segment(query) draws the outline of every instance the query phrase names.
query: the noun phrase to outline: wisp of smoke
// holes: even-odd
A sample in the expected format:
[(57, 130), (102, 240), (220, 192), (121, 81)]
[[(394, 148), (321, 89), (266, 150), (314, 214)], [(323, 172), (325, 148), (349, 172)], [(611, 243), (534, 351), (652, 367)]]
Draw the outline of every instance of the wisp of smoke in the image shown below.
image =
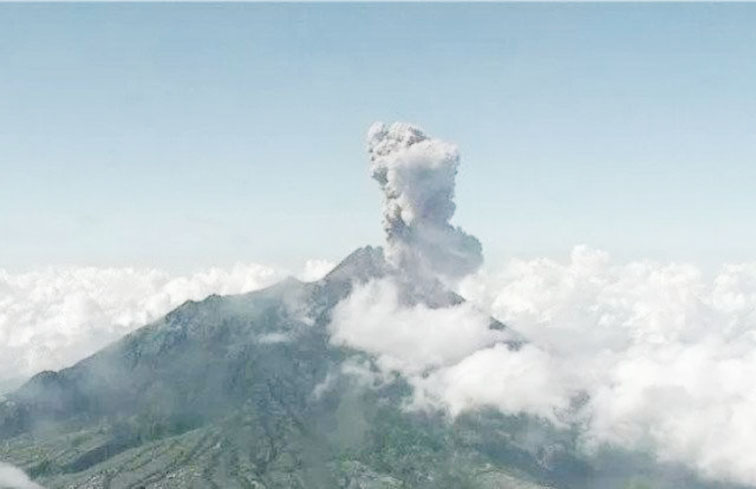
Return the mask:
[(416, 273), (420, 276), (438, 276), (448, 279), (455, 279), (475, 271), (482, 263), (481, 243), (474, 237), (449, 223), (455, 211), (454, 197), (456, 176), (459, 164), (459, 155), (456, 146), (446, 142), (430, 138), (416, 127), (405, 123), (388, 124), (376, 123), (370, 129), (368, 135), (368, 151), (370, 155), (372, 176), (379, 184), (384, 195), (383, 214), (383, 223), (386, 236), (386, 257), (391, 263), (407, 272)]
[(43, 489), (41, 486), (31, 481), (27, 475), (21, 470), (11, 465), (1, 462), (0, 463), (0, 489)]

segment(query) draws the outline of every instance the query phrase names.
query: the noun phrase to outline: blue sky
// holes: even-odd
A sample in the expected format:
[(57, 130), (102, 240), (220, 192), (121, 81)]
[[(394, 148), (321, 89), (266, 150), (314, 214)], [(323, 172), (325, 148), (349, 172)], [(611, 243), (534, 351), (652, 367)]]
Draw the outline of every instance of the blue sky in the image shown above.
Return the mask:
[(246, 260), (291, 265), (312, 257), (338, 259), (356, 247), (381, 241), (379, 189), (368, 177), (363, 135), (373, 120), (406, 120), (424, 127), (431, 135), (459, 143), (462, 156), (455, 222), (480, 238), (489, 262), (513, 256), (565, 256), (574, 245), (583, 243), (606, 250), (621, 259), (649, 258), (711, 264), (756, 259), (753, 217), (756, 206), (756, 4), (326, 4), (183, 4), (0, 4), (0, 268), (23, 270), (51, 264), (146, 265), (182, 270)]

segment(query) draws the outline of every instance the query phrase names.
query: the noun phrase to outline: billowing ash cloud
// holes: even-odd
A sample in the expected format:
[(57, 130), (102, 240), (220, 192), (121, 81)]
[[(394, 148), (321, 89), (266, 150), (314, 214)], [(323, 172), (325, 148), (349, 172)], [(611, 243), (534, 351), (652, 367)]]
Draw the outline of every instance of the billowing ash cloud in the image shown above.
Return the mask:
[(482, 263), (481, 243), (474, 237), (449, 223), (455, 211), (454, 197), (456, 176), (459, 164), (459, 154), (455, 145), (428, 137), (418, 128), (405, 123), (396, 123), (389, 125), (375, 122), (368, 132), (368, 150), (370, 155), (372, 176), (379, 183), (384, 194), (383, 221), (386, 237), (386, 256), (391, 263), (406, 271), (424, 276), (439, 276), (449, 279), (455, 279), (475, 271)]
[(21, 470), (11, 465), (1, 462), (0, 463), (0, 489), (44, 489), (39, 485), (30, 480), (28, 476)]

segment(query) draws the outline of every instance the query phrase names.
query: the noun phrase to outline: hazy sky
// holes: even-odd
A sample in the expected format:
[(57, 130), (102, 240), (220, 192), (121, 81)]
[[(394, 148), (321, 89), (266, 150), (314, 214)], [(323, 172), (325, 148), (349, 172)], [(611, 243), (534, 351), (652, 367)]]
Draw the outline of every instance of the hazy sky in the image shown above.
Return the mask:
[(692, 261), (705, 265), (755, 259), (756, 98), (756, 4), (674, 4), (282, 5), (238, 4), (214, 5), (36, 5), (0, 4), (0, 268), (24, 270), (50, 264), (145, 265), (181, 270), (237, 261), (290, 264), (312, 257), (336, 259), (360, 245), (381, 242), (380, 191), (368, 175), (364, 133), (374, 120), (405, 120), (421, 125), (430, 135), (459, 143), (462, 158), (455, 221), (481, 239), (487, 258), (496, 261), (511, 256), (565, 256), (579, 242), (606, 250), (623, 260), (643, 257)]

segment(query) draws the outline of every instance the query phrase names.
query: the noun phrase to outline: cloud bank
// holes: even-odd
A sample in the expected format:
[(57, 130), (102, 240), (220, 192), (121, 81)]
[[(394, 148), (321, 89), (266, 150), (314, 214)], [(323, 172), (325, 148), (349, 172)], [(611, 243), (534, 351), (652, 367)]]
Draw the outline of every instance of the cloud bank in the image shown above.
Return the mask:
[(646, 262), (613, 265), (608, 253), (577, 246), (567, 264), (545, 259), (527, 261), (513, 260), (497, 274), (472, 276), (463, 286), (463, 292), (522, 333), (549, 354), (550, 361), (559, 372), (559, 383), (589, 394), (588, 404), (572, 419), (582, 425), (584, 447), (589, 451), (604, 443), (654, 452), (660, 460), (685, 463), (707, 477), (756, 486), (756, 415), (756, 317), (756, 264), (726, 265), (710, 280), (695, 266)]
[(430, 370), (458, 362), (470, 354), (489, 345), (510, 340), (509, 332), (489, 329), (490, 317), (478, 311), (470, 302), (446, 308), (430, 308), (422, 303), (410, 306), (404, 304), (400, 299), (399, 289), (390, 278), (370, 282), (354, 291), (348, 300), (340, 303), (333, 311), (331, 324), (332, 342), (349, 345), (376, 355), (379, 365), (388, 370), (395, 370), (408, 375), (422, 375)]
[(491, 318), (470, 302), (439, 308), (432, 308), (422, 303), (410, 305), (401, 300), (402, 287), (391, 278), (372, 281), (356, 288), (349, 298), (335, 307), (329, 327), (333, 344), (352, 347), (370, 353), (380, 370), (388, 377), (393, 373), (401, 374), (415, 389), (412, 408), (447, 408), (454, 416), (467, 409), (490, 405), (510, 414), (514, 414), (527, 410), (555, 422), (560, 422), (554, 414), (556, 408), (565, 409), (570, 399), (556, 388), (559, 380), (548, 364), (549, 356), (533, 345), (528, 344), (516, 349), (511, 346), (518, 340), (509, 329), (491, 329)]
[[(283, 270), (259, 264), (238, 264), (228, 268), (211, 268), (188, 275), (173, 275), (157, 269), (132, 268), (55, 267), (24, 273), (12, 274), (0, 269), (0, 388), (15, 379), (22, 379), (45, 369), (57, 369), (74, 363), (134, 329), (157, 319), (187, 300), (200, 300), (211, 294), (235, 294), (247, 292), (273, 284), (288, 274)], [(332, 267), (331, 263), (324, 260), (309, 260), (299, 276), (305, 280), (317, 280)]]
[[(756, 486), (756, 382), (756, 263), (725, 266), (710, 279), (693, 265), (647, 262), (614, 264), (606, 252), (576, 246), (567, 262), (546, 259), (524, 260), (512, 259), (496, 272), (486, 270), (462, 280), (460, 291), (470, 302), (446, 308), (430, 309), (422, 305), (408, 306), (396, 299), (400, 288), (386, 279), (363, 285), (336, 308), (331, 326), (333, 342), (368, 351), (384, 374), (399, 373), (414, 386), (413, 408), (441, 408), (453, 414), (490, 406), (508, 414), (525, 413), (580, 430), (580, 447), (589, 455), (605, 445), (653, 453), (659, 461), (684, 464), (706, 478)], [(529, 340), (518, 351), (507, 347), (508, 334), (487, 328), (486, 310)], [(588, 399), (579, 409), (575, 399)]]
[(480, 242), (460, 228), (451, 225), (450, 221), (455, 211), (454, 197), (456, 176), (459, 164), (459, 154), (455, 145), (426, 136), (420, 128), (404, 123), (389, 124), (375, 123), (368, 132), (368, 151), (370, 156), (372, 177), (378, 182), (384, 195), (383, 212), (383, 223), (386, 236), (386, 257), (394, 265), (407, 271), (411, 270), (421, 276), (438, 276), (449, 279), (455, 279), (475, 271), (483, 262)]
[(31, 481), (23, 471), (11, 465), (1, 462), (0, 463), (0, 489), (43, 489), (41, 486)]

